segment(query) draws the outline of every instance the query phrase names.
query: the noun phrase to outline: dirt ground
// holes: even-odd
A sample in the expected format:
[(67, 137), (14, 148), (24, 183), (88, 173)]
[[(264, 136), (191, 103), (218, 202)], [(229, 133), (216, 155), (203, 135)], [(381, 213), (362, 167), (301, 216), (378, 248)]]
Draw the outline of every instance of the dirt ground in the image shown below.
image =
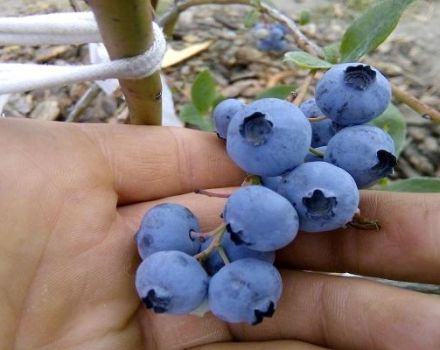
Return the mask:
[[(177, 49), (210, 39), (214, 42), (207, 51), (185, 62), (164, 70), (170, 84), (177, 109), (189, 100), (189, 90), (196, 73), (207, 67), (213, 72), (221, 93), (227, 97), (236, 97), (249, 102), (261, 91), (273, 84), (300, 84), (305, 73), (282, 62), (282, 56), (269, 55), (256, 50), (254, 40), (241, 21), (249, 9), (241, 6), (205, 6), (193, 11), (189, 11), (182, 15), (170, 44)], [(418, 0), (405, 14), (397, 29), (384, 45), (370, 56), (371, 62), (382, 70), (394, 83), (436, 108), (440, 108), (440, 86), (437, 81), (440, 76), (440, 27), (438, 20), (440, 13), (440, 1)], [(271, 0), (293, 18), (297, 18), (302, 10), (310, 10), (311, 22), (301, 28), (306, 34), (322, 46), (339, 41), (348, 24), (370, 0), (341, 0), (335, 1), (313, 0)], [(434, 126), (406, 107), (399, 105), (408, 122), (408, 141), (398, 165), (397, 177), (403, 178), (419, 175), (440, 176), (440, 126)], [(65, 87), (12, 95), (4, 110), (5, 117), (40, 118), (63, 121), (90, 85), (85, 83)], [(0, 47), (0, 61), (14, 61), (48, 63), (88, 63), (87, 46), (74, 47), (60, 45), (53, 47), (24, 47), (14, 46)], [(126, 116), (123, 100), (120, 95), (110, 96), (100, 93), (92, 104), (80, 117), (79, 122), (122, 122)], [(72, 10), (68, 0), (19, 1), (0, 0), (0, 13), (5, 16)]]

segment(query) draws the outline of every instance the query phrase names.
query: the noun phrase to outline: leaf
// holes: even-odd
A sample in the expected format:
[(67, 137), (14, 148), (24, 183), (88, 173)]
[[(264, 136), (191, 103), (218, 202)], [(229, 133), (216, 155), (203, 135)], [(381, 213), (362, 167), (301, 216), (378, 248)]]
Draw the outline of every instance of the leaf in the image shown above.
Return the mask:
[(214, 79), (209, 70), (206, 69), (198, 74), (192, 86), (191, 92), (192, 102), (197, 109), (202, 115), (208, 113), (217, 95), (216, 88), (216, 83)]
[(259, 11), (254, 9), (247, 13), (244, 19), (244, 24), (246, 28), (250, 28), (254, 26), (258, 21), (260, 17), (260, 13)]
[(196, 107), (191, 103), (183, 105), (179, 115), (180, 118), (183, 122), (194, 125), (202, 130), (209, 131), (213, 131), (213, 127), (211, 119), (208, 115), (204, 115), (200, 113)]
[(328, 69), (332, 67), (331, 63), (318, 58), (311, 55), (303, 51), (292, 51), (294, 52), (289, 52), (285, 54), (284, 61), (290, 62), (294, 63), (301, 68), (308, 69)]
[(398, 157), (405, 145), (406, 135), (407, 129), (406, 120), (397, 107), (391, 104), (384, 113), (370, 122), (370, 124), (377, 126), (381, 128), (387, 132), (392, 138), (394, 142), (396, 151), (396, 156)]
[(309, 23), (310, 23), (311, 17), (310, 11), (306, 10), (302, 10), (304, 11), (301, 11), (300, 16), (298, 23), (301, 25), (305, 25)]
[(200, 43), (194, 44), (181, 50), (175, 50), (168, 46), (166, 53), (162, 62), (162, 68), (166, 68), (175, 65), (204, 51), (211, 45), (212, 41), (208, 41)]
[(340, 50), (343, 62), (354, 62), (364, 55), (370, 52), (379, 46), (391, 33), (397, 25), (401, 16), (404, 11), (414, 0), (380, 0), (361, 14), (358, 18), (353, 21), (344, 34), (340, 46)]
[(296, 85), (278, 85), (265, 90), (259, 94), (256, 98), (256, 99), (269, 98), (273, 98), (286, 99), (290, 93), (296, 89)]
[(440, 178), (424, 177), (416, 177), (407, 179), (393, 182), (385, 186), (381, 186), (377, 188), (380, 190), (398, 192), (407, 192), (428, 193), (432, 192), (439, 193), (440, 191)]

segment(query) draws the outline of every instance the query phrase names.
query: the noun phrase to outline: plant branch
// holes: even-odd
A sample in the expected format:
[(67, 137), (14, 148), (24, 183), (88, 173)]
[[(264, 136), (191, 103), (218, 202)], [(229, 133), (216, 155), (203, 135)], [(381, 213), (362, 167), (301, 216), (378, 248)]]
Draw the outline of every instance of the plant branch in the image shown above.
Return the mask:
[(307, 93), (309, 87), (313, 81), (314, 79), (314, 73), (312, 70), (306, 77), (303, 82), (303, 83), (300, 87), (299, 91), (298, 91), (294, 100), (293, 103), (297, 105), (300, 105), (303, 101), (304, 100)]
[[(149, 48), (154, 40), (152, 28), (152, 16), (150, 4), (150, 0), (129, 0), (125, 1), (113, 0), (89, 0), (88, 3), (93, 11), (105, 46), (110, 55), (111, 59), (116, 59), (134, 56), (141, 54)], [(130, 114), (129, 120), (131, 124), (137, 124), (160, 125), (162, 112), (161, 107), (161, 97), (162, 89), (160, 77), (158, 71), (151, 76), (146, 78), (135, 80), (120, 79), (120, 85), (126, 99)]]
[[(298, 27), (295, 21), (285, 15), (277, 9), (261, 1), (260, 11), (286, 26), (290, 31), (294, 39), (297, 46), (303, 50), (309, 53), (320, 57), (324, 56), (323, 50), (316, 44), (304, 35)], [(176, 2), (173, 7), (158, 20), (159, 25), (166, 27), (169, 23), (173, 23), (176, 20), (180, 13), (194, 6), (205, 5), (217, 5), (238, 4), (255, 7), (252, 0), (182, 0)]]
[(200, 261), (204, 261), (213, 251), (218, 249), (221, 245), (221, 242), (226, 231), (226, 226), (227, 225), (223, 224), (213, 231), (211, 231), (215, 234), (210, 236), (213, 237), (213, 238), (209, 246), (203, 251), (195, 255), (194, 258), (195, 258)]
[(400, 101), (406, 104), (412, 109), (418, 113), (422, 114), (422, 116), (436, 123), (440, 123), (440, 112), (427, 105), (396, 86), (392, 85), (393, 96)]
[(320, 158), (324, 158), (324, 153), (319, 150), (315, 148), (310, 147), (309, 149), (309, 153), (313, 154), (313, 155), (318, 157)]

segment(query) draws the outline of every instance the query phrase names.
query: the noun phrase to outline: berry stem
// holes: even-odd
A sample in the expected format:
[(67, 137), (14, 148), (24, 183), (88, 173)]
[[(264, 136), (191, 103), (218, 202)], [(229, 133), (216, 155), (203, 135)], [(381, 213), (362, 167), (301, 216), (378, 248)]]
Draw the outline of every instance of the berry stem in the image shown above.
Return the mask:
[(304, 80), (302, 85), (301, 85), (293, 102), (294, 104), (299, 105), (302, 103), (306, 96), (308, 89), (312, 82), (313, 82), (315, 73), (314, 71), (310, 71), (309, 73)]
[(221, 242), (226, 231), (226, 224), (222, 223), (219, 227), (212, 231), (209, 237), (213, 237), (212, 241), (208, 247), (203, 251), (195, 255), (194, 258), (195, 258), (201, 262), (205, 260), (214, 250), (219, 250), (217, 249), (221, 246)]
[(190, 231), (189, 235), (192, 240), (196, 240), (196, 239), (202, 242), (211, 237), (218, 235), (224, 231), (225, 231), (227, 225), (223, 224), (214, 229), (214, 230), (206, 232), (202, 232)]
[(230, 260), (227, 255), (225, 251), (223, 245), (222, 247), (221, 245), (217, 247), (217, 251), (222, 259), (225, 265), (229, 264), (230, 262)]
[(209, 197), (225, 198), (229, 198), (231, 194), (221, 193), (216, 193), (208, 190), (198, 189), (194, 191), (196, 194), (200, 194), (205, 195)]
[(324, 158), (324, 153), (323, 153), (320, 151), (314, 148), (310, 147), (309, 150), (310, 153), (318, 157), (323, 158)]
[(243, 182), (242, 182), (241, 186), (257, 185), (261, 185), (261, 179), (259, 176), (255, 175), (247, 175)]
[(440, 112), (431, 107), (412, 96), (403, 90), (399, 88), (392, 84), (392, 90), (394, 97), (404, 103), (412, 109), (418, 113), (422, 114), (423, 117), (432, 121), (436, 123), (440, 123)]
[(362, 230), (371, 230), (378, 231), (382, 228), (378, 220), (366, 218), (361, 216), (360, 211), (357, 211), (353, 217), (352, 221), (347, 224), (348, 227), (351, 227), (356, 228)]
[(324, 120), (328, 118), (327, 117), (323, 115), (322, 116), (312, 117), (307, 118), (309, 122), (313, 123), (315, 122), (319, 122)]

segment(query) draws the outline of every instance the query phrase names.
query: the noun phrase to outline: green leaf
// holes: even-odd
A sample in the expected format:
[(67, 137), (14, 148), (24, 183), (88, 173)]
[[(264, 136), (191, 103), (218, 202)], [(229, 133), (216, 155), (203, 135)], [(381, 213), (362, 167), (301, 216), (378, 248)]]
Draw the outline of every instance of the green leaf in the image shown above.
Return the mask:
[(250, 4), (253, 6), (258, 8), (261, 7), (261, 0), (250, 0)]
[(370, 7), (357, 18), (353, 21), (344, 34), (340, 46), (340, 50), (343, 62), (353, 62), (358, 60), (359, 58), (377, 48), (391, 33), (397, 25), (401, 16), (404, 11), (414, 0), (380, 0)]
[(254, 26), (258, 21), (260, 17), (260, 13), (258, 10), (254, 9), (249, 12), (246, 15), (244, 19), (244, 24), (246, 28), (250, 28)]
[(294, 52), (289, 52), (285, 54), (284, 61), (290, 62), (294, 63), (301, 68), (308, 69), (328, 69), (332, 67), (331, 63), (318, 58), (311, 55), (303, 51), (292, 51)]
[(311, 17), (310, 11), (306, 10), (302, 10), (304, 11), (301, 11), (300, 16), (298, 23), (301, 25), (305, 25), (309, 23), (310, 23)]
[(189, 124), (196, 126), (202, 130), (209, 131), (213, 131), (213, 125), (210, 116), (201, 114), (197, 108), (191, 103), (183, 105), (179, 116), (182, 121)]
[(398, 157), (405, 145), (406, 135), (407, 129), (406, 120), (397, 107), (391, 104), (384, 113), (370, 122), (370, 124), (377, 126), (381, 128), (387, 132), (393, 139), (395, 145), (396, 151), (396, 156)]
[(415, 177), (407, 179), (396, 181), (389, 184), (385, 186), (380, 186), (378, 189), (380, 190), (398, 192), (407, 192), (428, 193), (432, 192), (439, 193), (440, 191), (440, 178), (424, 177)]
[(290, 93), (296, 89), (296, 85), (278, 85), (265, 90), (259, 94), (256, 98), (256, 99), (269, 98), (273, 98), (286, 99)]
[(338, 63), (340, 55), (339, 49), (338, 45), (334, 44), (332, 44), (325, 47), (324, 48), (324, 54), (325, 60), (329, 62), (334, 64)]
[(191, 93), (192, 98), (192, 102), (197, 109), (201, 114), (205, 114), (209, 112), (212, 105), (217, 96), (216, 87), (216, 83), (214, 79), (209, 70), (204, 70), (198, 74), (192, 86)]

